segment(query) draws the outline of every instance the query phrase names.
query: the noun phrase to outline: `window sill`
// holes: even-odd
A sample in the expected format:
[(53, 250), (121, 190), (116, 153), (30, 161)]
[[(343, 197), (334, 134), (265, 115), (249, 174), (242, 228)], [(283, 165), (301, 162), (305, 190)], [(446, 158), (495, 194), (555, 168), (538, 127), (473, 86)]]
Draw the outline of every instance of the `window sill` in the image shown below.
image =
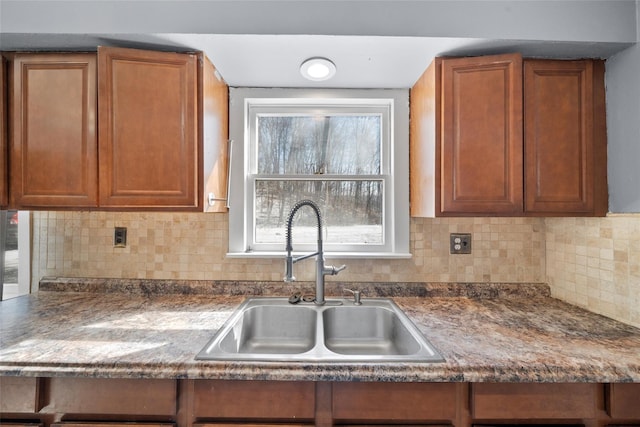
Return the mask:
[[(412, 253), (392, 253), (384, 252), (380, 253), (368, 252), (325, 252), (325, 259), (408, 259), (412, 258)], [(286, 251), (278, 251), (270, 252), (265, 251), (261, 252), (231, 252), (226, 254), (226, 258), (280, 258), (284, 259), (286, 256)], [(306, 255), (306, 252), (294, 252), (294, 256)]]

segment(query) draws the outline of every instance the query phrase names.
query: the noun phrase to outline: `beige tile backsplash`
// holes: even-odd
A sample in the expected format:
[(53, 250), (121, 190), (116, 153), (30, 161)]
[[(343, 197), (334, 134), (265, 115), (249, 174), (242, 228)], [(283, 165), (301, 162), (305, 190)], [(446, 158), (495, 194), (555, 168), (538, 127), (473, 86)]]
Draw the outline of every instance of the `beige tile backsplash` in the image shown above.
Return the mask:
[(611, 215), (605, 218), (549, 218), (545, 220), (546, 228), (546, 251), (547, 281), (551, 288), (552, 296), (635, 326), (640, 327), (640, 214), (632, 215)]
[[(613, 215), (606, 218), (449, 218), (411, 219), (411, 259), (392, 260), (328, 259), (333, 264), (348, 264), (348, 269), (340, 273), (340, 281), (469, 282), (548, 282), (555, 297), (627, 323), (640, 327), (640, 215)], [(227, 259), (228, 214), (169, 213), (55, 212), (33, 212), (33, 276), (35, 283), (42, 276), (209, 280), (256, 280), (279, 281), (283, 275), (283, 259)], [(455, 232), (472, 233), (472, 251), (471, 255), (449, 255), (449, 234)], [(117, 226), (128, 227), (127, 248), (113, 248), (113, 229)], [(314, 262), (305, 262), (295, 266), (298, 280), (314, 280)]]
[[(33, 212), (33, 276), (98, 277), (201, 280), (282, 280), (284, 268), (282, 259), (232, 259), (226, 257), (228, 233), (228, 215), (222, 214), (174, 213), (48, 212)], [(344, 263), (349, 267), (339, 275), (341, 281), (497, 282), (544, 282), (544, 222), (540, 219), (516, 218), (458, 218), (454, 219), (413, 219), (411, 223), (411, 259), (395, 260), (360, 260), (356, 259), (328, 260), (334, 264)], [(449, 255), (449, 234), (453, 232), (472, 233), (472, 255)], [(296, 275), (299, 280), (313, 280), (315, 264), (310, 261), (296, 265)], [(127, 248), (113, 248), (113, 231), (116, 226), (127, 227)]]

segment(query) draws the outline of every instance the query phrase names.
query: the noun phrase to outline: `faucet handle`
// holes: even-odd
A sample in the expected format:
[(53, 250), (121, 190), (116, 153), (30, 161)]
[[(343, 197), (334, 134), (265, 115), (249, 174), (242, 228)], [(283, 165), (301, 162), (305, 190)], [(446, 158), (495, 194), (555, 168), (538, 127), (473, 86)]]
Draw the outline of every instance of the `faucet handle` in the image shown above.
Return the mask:
[(349, 288), (344, 288), (344, 291), (347, 291), (353, 294), (354, 298), (354, 305), (361, 305), (361, 291), (357, 290), (347, 289)]
[(339, 267), (329, 266), (331, 276), (332, 275), (336, 275), (341, 271), (345, 269), (346, 269), (347, 266), (343, 264)]

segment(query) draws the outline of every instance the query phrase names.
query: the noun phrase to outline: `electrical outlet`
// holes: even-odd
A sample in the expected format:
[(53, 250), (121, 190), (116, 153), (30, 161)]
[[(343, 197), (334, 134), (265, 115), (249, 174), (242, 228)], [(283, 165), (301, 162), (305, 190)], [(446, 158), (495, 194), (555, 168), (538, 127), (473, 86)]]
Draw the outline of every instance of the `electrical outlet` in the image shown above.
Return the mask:
[(471, 254), (471, 240), (472, 242), (471, 234), (467, 233), (450, 233), (450, 254)]
[(115, 227), (114, 232), (114, 247), (119, 248), (125, 248), (126, 246), (127, 234), (127, 228), (125, 227)]

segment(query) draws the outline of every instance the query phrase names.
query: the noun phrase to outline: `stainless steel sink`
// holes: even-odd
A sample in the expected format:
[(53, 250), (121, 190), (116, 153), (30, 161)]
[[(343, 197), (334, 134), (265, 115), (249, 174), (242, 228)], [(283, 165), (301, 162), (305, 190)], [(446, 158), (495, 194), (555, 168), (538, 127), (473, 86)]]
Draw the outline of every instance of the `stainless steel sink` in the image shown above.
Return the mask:
[(420, 350), (419, 340), (413, 337), (408, 327), (402, 322), (401, 318), (395, 311), (379, 306), (345, 306), (329, 308), (323, 311), (324, 335), (325, 346), (330, 350), (336, 353), (346, 355), (413, 355)]
[(377, 361), (443, 362), (444, 360), (398, 306), (391, 299), (362, 299), (362, 305), (356, 306), (348, 299), (327, 300), (327, 304), (320, 306), (309, 303), (290, 304), (286, 298), (250, 298), (245, 301), (216, 333), (210, 341), (195, 357), (199, 360), (257, 360), (341, 362), (354, 361), (360, 362)]

